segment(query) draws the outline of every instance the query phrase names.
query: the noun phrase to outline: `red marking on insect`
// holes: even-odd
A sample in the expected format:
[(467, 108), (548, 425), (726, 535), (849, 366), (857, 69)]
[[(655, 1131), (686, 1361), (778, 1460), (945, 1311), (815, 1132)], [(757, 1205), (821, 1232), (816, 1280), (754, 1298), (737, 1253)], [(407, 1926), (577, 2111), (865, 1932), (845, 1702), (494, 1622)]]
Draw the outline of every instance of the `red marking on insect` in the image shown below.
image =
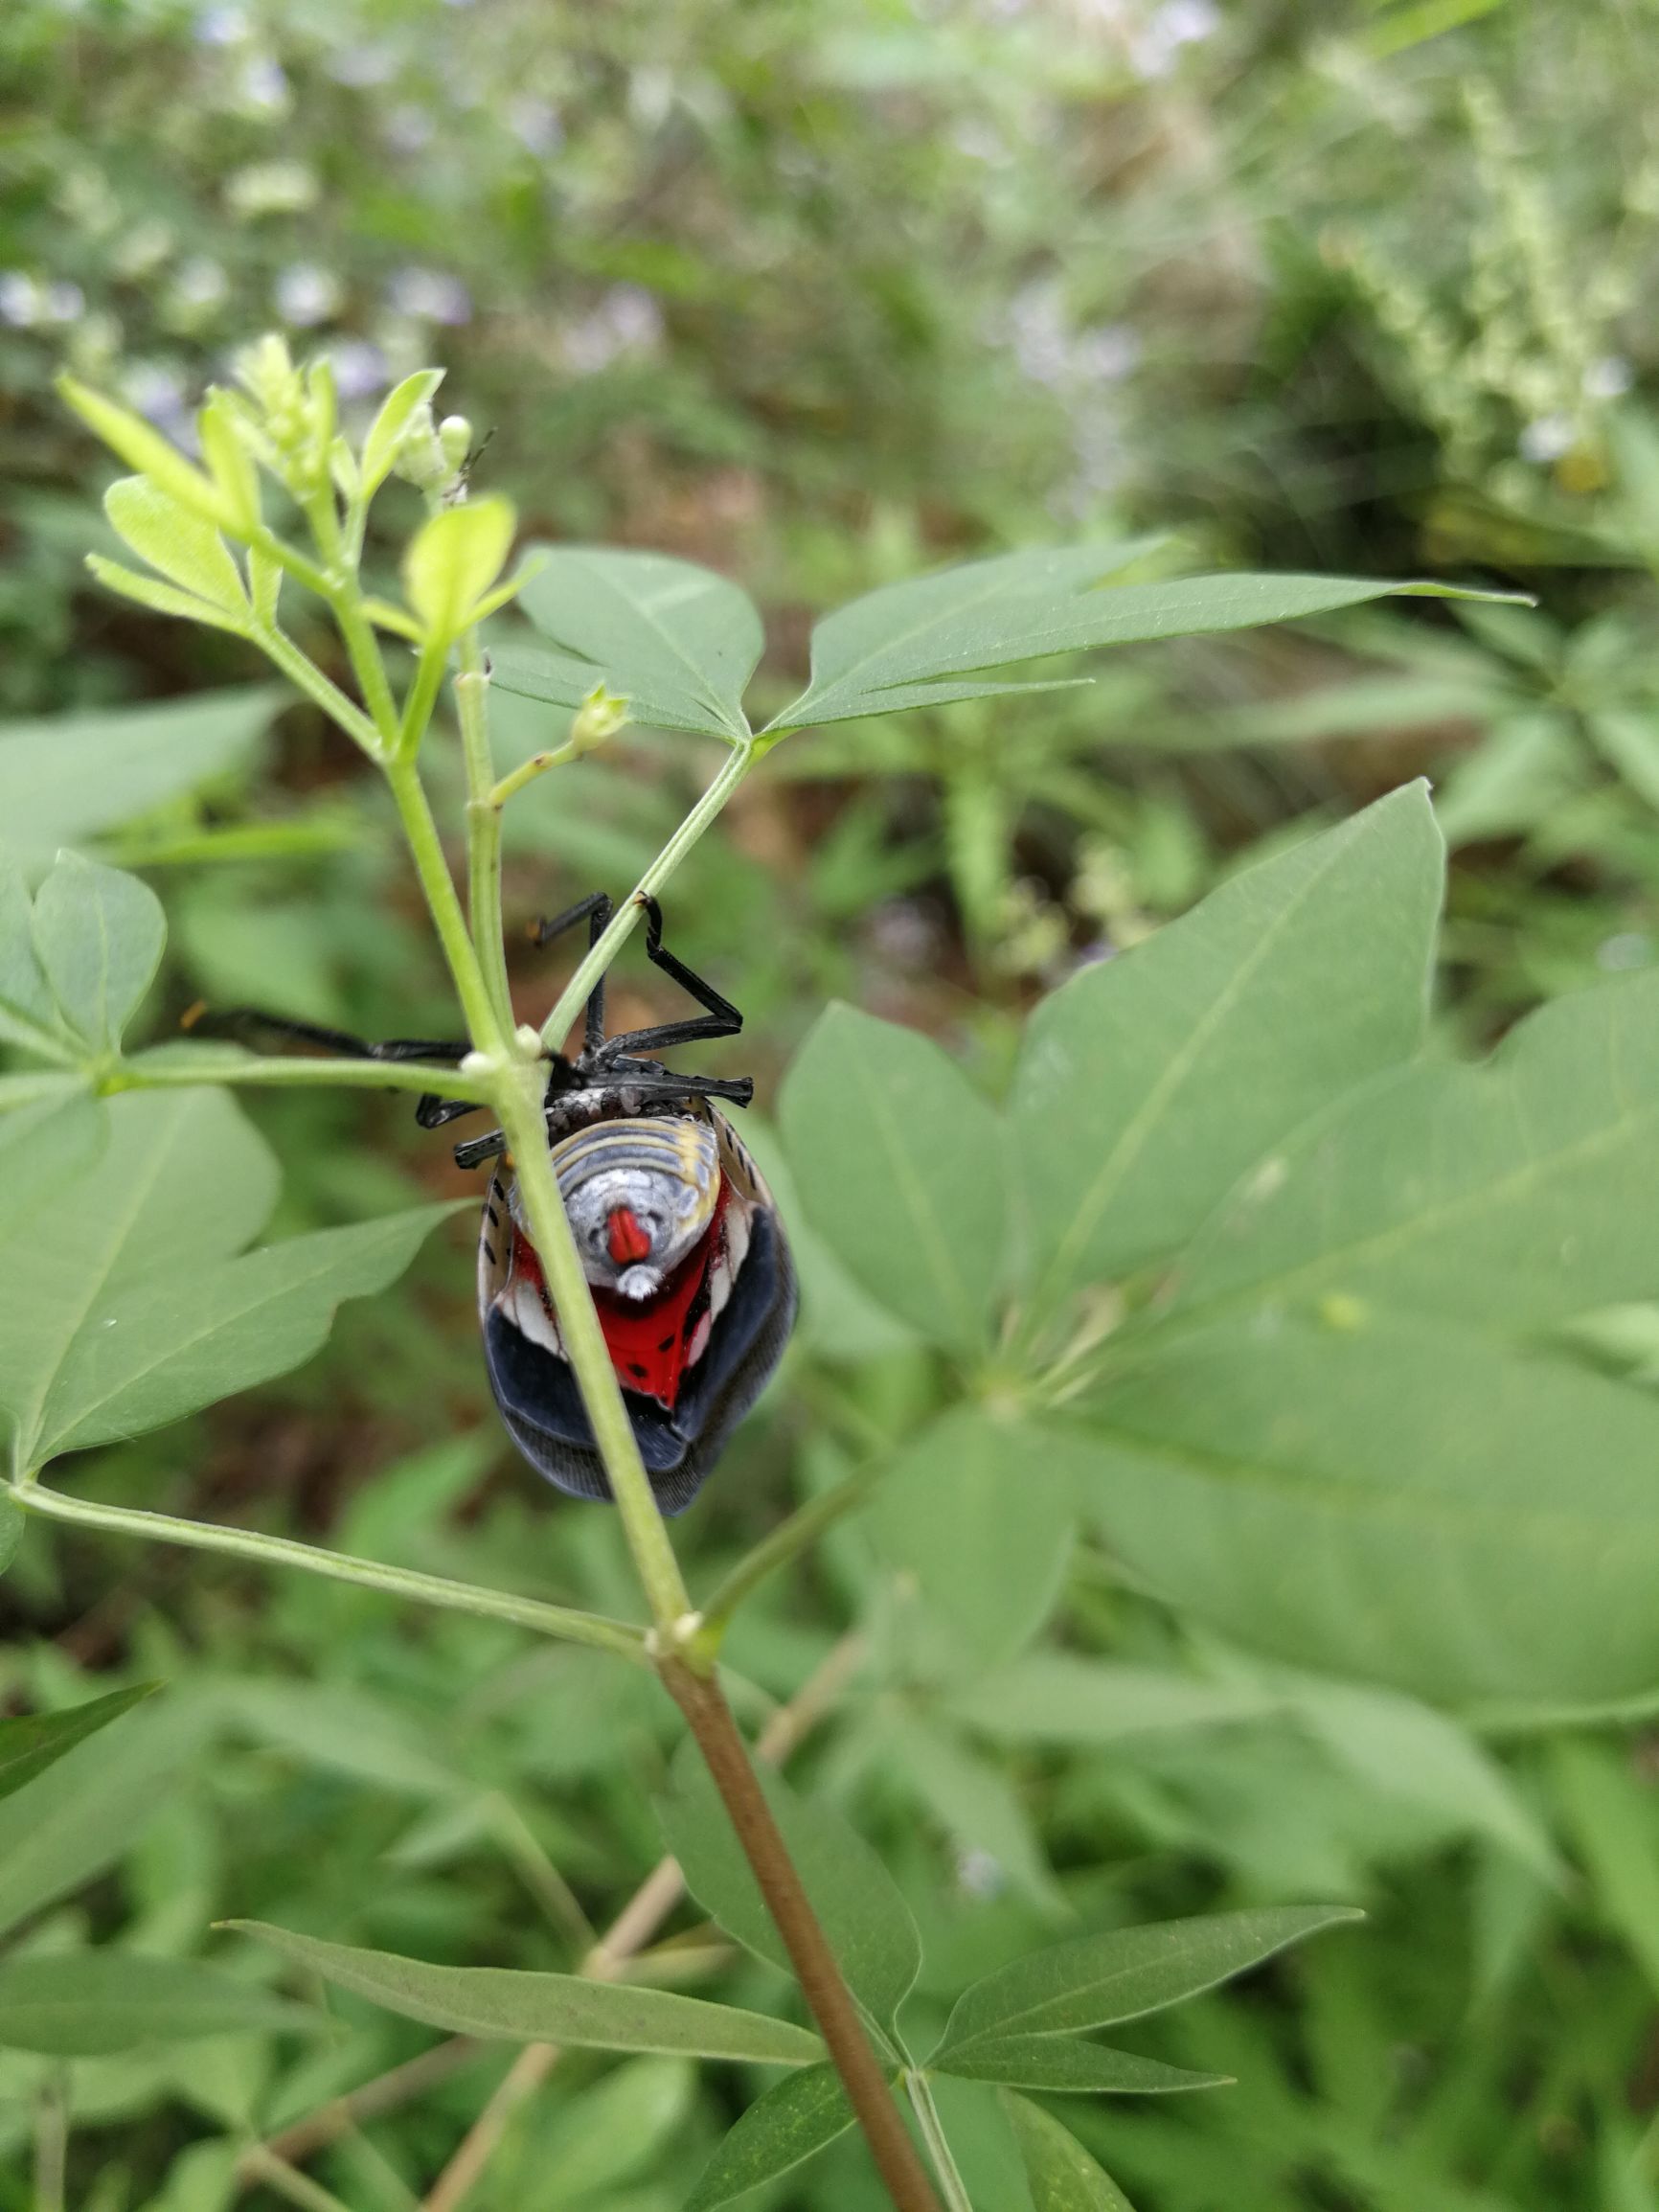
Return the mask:
[(705, 1303), (709, 1270), (719, 1247), (726, 1193), (723, 1185), (720, 1201), (709, 1229), (650, 1299), (636, 1301), (596, 1287), (593, 1294), (604, 1338), (618, 1380), (625, 1390), (652, 1398), (671, 1411), (678, 1400), (689, 1360), (698, 1307)]
[(607, 1243), (611, 1260), (619, 1268), (648, 1259), (651, 1247), (650, 1237), (627, 1205), (619, 1205), (609, 1213), (607, 1224)]

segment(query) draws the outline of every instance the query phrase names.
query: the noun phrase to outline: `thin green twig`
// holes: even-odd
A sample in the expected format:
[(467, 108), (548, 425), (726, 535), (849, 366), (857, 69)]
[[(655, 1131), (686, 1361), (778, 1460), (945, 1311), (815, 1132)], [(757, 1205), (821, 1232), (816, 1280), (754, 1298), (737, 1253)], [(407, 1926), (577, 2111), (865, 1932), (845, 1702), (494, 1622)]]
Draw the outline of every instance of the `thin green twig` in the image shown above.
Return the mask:
[(414, 1570), (337, 1553), (288, 1539), (73, 1497), (32, 1482), (7, 1485), (13, 1501), (27, 1513), (66, 1523), (229, 1556), (262, 1565), (289, 1567), (433, 1608), (501, 1620), (550, 1637), (606, 1651), (638, 1664), (648, 1663), (644, 1632), (626, 1623)]

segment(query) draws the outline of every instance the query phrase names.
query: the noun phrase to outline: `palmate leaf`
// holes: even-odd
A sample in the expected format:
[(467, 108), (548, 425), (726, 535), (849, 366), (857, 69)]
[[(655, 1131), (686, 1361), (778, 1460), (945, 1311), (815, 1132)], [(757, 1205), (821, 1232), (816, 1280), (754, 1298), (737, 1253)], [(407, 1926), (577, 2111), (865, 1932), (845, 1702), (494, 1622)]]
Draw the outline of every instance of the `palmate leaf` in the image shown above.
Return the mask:
[(543, 545), (531, 549), (540, 567), (520, 592), (520, 604), (553, 651), (520, 644), (516, 632), (491, 643), (492, 678), (500, 688), (574, 710), (597, 683), (628, 698), (631, 721), (743, 741), (750, 734), (741, 700), (763, 643), (759, 615), (738, 585), (696, 564), (657, 554), (596, 547)]
[(326, 2024), (325, 2015), (276, 1998), (216, 1968), (198, 1962), (107, 1950), (27, 1957), (0, 1964), (0, 2047), (65, 2057), (102, 2056), (142, 2045), (274, 2031), (316, 2030)]
[[(187, 699), (105, 712), (72, 714), (0, 724), (0, 836), (8, 853), (34, 874), (48, 864), (59, 846), (94, 836), (196, 787), (243, 761), (284, 697), (277, 687), (251, 685)], [(8, 995), (0, 977), (0, 1001)]]
[[(821, 1804), (805, 1804), (776, 1774), (760, 1775), (770, 1807), (852, 1995), (878, 2028), (890, 2029), (920, 1969), (920, 1936), (909, 1908), (876, 1854), (836, 1813)], [(665, 1839), (698, 1902), (738, 1942), (786, 1972), (794, 1971), (707, 1770), (689, 1744), (675, 1762), (670, 1789), (659, 1806)]]
[(747, 2109), (720, 2143), (686, 2202), (683, 2212), (708, 2212), (794, 2170), (854, 2125), (853, 2112), (832, 2066), (820, 2065), (803, 2069), (780, 2082)]
[(780, 1103), (780, 1119), (797, 1192), (811, 1223), (860, 1284), (931, 1340), (964, 1351), (984, 1345), (996, 1297), (1008, 1228), (1007, 1184), (997, 1116), (943, 1050), (930, 1039), (835, 1004), (817, 1022), (786, 1078)]
[(1260, 1908), (1119, 1929), (1064, 1943), (1016, 1960), (974, 1984), (957, 2002), (930, 2065), (945, 2066), (980, 2045), (1024, 2039), (1065, 2037), (1134, 2019), (1203, 1993), (1320, 1929), (1363, 1917), (1350, 1906)]
[(82, 1742), (153, 1694), (159, 1684), (147, 1683), (98, 1698), (60, 1711), (0, 1721), (0, 1800), (14, 1793)]
[(1082, 971), (1043, 1001), (1030, 1021), (1009, 1117), (1024, 1192), (1031, 1274), (1040, 1300), (1050, 1301), (1079, 1284), (1112, 1279), (1177, 1249), (1266, 1148), (1361, 1080), (1412, 1056), (1423, 1038), (1444, 856), (1422, 784), (1399, 790), (1336, 828), (1239, 875), (1135, 950)]
[(1050, 655), (1106, 646), (1231, 630), (1314, 615), (1393, 595), (1466, 596), (1437, 585), (1301, 576), (1225, 575), (1132, 584), (1111, 581), (1156, 549), (1158, 539), (1022, 551), (881, 588), (829, 616), (814, 631), (809, 688), (773, 719), (765, 734), (1021, 689), (1049, 687), (998, 681), (985, 672)]
[(255, 1921), (227, 1924), (271, 1945), (291, 1960), (335, 1985), (408, 2018), (453, 2032), (495, 2040), (556, 2042), (582, 2048), (693, 2056), (809, 2067), (824, 2057), (817, 2035), (781, 2019), (655, 1989), (606, 1983), (562, 1974), (439, 1966), (388, 1953), (337, 1945)]
[(1337, 1301), (1323, 1317), (1263, 1305), (1147, 1351), (1145, 1365), (1078, 1403), (1098, 1458), (1089, 1484), (1092, 1517), (1128, 1565), (1166, 1600), (1282, 1659), (1459, 1703), (1616, 1699), (1645, 1693), (1659, 1679), (1659, 1626), (1651, 1600), (1659, 1566), (1652, 1470), (1659, 1464), (1659, 1407), (1650, 1397), (1538, 1346), (1443, 1318), (1352, 1312)]
[(139, 1431), (298, 1365), (323, 1342), (337, 1302), (383, 1288), (402, 1270), (429, 1230), (452, 1209), (437, 1206), (242, 1253), (275, 1200), (277, 1176), (270, 1152), (228, 1098), (211, 1091), (123, 1094), (110, 1102), (110, 1147), (95, 1167), (56, 1193), (44, 1230), (38, 1220), (0, 1250), (0, 1411), (7, 1415), (13, 1471), (36, 1468), (57, 1451)]
[(878, 1486), (870, 1520), (878, 1547), (888, 1562), (911, 1576), (925, 1605), (949, 1629), (969, 1659), (986, 1667), (1010, 1658), (1039, 1630), (1060, 1591), (1076, 1524), (1076, 1494), (1065, 1469), (1069, 1439), (1025, 1418), (990, 1419), (978, 1407), (961, 1404), (943, 1414), (902, 1450)]
[(1659, 1287), (1659, 981), (1642, 976), (1555, 1003), (1519, 1028), (1486, 1067), (1422, 1066), (1381, 1079), (1271, 1152), (1171, 1276), (1169, 1309), (1129, 1371), (1077, 1403), (1102, 1451), (1090, 1488), (1101, 1525), (1160, 1591), (1282, 1657), (1447, 1699), (1605, 1699), (1640, 1694), (1659, 1678), (1659, 1640), (1648, 1594), (1659, 1564), (1649, 1495), (1659, 1425), (1655, 1403), (1539, 1340), (1585, 1312), (1648, 1297)]
[(108, 1111), (82, 1076), (44, 1074), (0, 1077), (0, 1242), (46, 1205), (64, 1181), (73, 1179), (95, 1162), (108, 1139)]

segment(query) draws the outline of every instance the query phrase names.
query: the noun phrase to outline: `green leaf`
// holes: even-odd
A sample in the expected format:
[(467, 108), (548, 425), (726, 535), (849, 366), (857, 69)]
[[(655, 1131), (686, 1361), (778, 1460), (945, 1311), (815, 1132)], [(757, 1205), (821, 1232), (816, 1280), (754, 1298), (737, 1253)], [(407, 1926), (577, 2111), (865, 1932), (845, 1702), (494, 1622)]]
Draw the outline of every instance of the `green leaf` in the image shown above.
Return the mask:
[[(284, 696), (276, 687), (254, 686), (210, 692), (198, 697), (110, 712), (68, 715), (0, 724), (0, 821), (9, 852), (33, 871), (48, 864), (61, 844), (78, 843), (192, 791), (244, 761)], [(0, 1003), (8, 997), (3, 956), (0, 952)]]
[(239, 429), (238, 403), (227, 391), (213, 389), (196, 418), (203, 457), (231, 518), (226, 524), (237, 537), (246, 541), (258, 528), (261, 517), (259, 474), (255, 460)]
[(1056, 2093), (1161, 2094), (1230, 2086), (1233, 2076), (1191, 2070), (1083, 2040), (1057, 2035), (1035, 2034), (976, 2039), (970, 2045), (940, 2051), (928, 2064), (956, 2077)]
[(252, 1920), (226, 1924), (276, 1948), (298, 1965), (393, 2012), (454, 2033), (515, 2041), (550, 2041), (581, 2048), (697, 2056), (807, 2067), (822, 2060), (823, 2046), (816, 2034), (770, 2017), (648, 1988), (598, 1982), (573, 1975), (437, 1966), (397, 1955), (336, 1945)]
[(15, 1556), (24, 1531), (25, 1517), (9, 1490), (0, 1494), (0, 1572), (4, 1572)]
[(988, 1678), (959, 1686), (948, 1695), (951, 1714), (977, 1731), (1011, 1747), (1042, 1743), (1081, 1746), (1107, 1745), (1134, 1738), (1259, 1720), (1284, 1712), (1289, 1694), (1252, 1682), (1210, 1681), (1170, 1671), (1086, 1659), (1064, 1652), (1037, 1652)]
[[(59, 1187), (91, 1167), (102, 1152), (108, 1133), (107, 1110), (80, 1076), (42, 1075), (38, 1077), (0, 1078), (0, 1242), (9, 1237), (27, 1220), (53, 1199)], [(22, 1095), (11, 1089), (11, 1084), (30, 1084), (31, 1095)]]
[(832, 2066), (818, 2064), (786, 2077), (746, 2109), (704, 2167), (684, 2212), (708, 2212), (797, 2168), (853, 2126), (854, 2114)]
[(1109, 580), (1156, 548), (1158, 539), (1126, 543), (1023, 551), (884, 587), (830, 615), (813, 632), (810, 685), (767, 726), (767, 733), (994, 694), (1011, 688), (980, 673), (1061, 652), (1178, 636), (1226, 631), (1317, 614), (1392, 595), (1467, 596), (1438, 585), (1288, 575), (1227, 575), (1118, 585)]
[(1523, 1800), (1502, 1765), (1461, 1724), (1426, 1705), (1392, 1692), (1312, 1678), (1287, 1687), (1288, 1706), (1336, 1763), (1381, 1793), (1419, 1806), (1499, 1845), (1543, 1880), (1559, 1882), (1562, 1870), (1546, 1830)]
[(81, 1330), (66, 1352), (42, 1412), (51, 1452), (78, 1449), (142, 1432), (300, 1365), (322, 1347), (339, 1303), (381, 1291), (404, 1272), (431, 1230), (458, 1208), (438, 1204), (284, 1241), (215, 1266), (158, 1274), (134, 1290), (100, 1301), (95, 1325)]
[(499, 576), (511, 550), (517, 520), (511, 503), (500, 495), (490, 495), (444, 509), (427, 519), (411, 542), (404, 558), (403, 580), (408, 602), (432, 638), (453, 641), (476, 617), (475, 609)]
[(0, 1931), (8, 1930), (96, 1877), (121, 1858), (170, 1800), (170, 1784), (199, 1746), (207, 1716), (202, 1703), (174, 1696), (128, 1719), (123, 1727), (76, 1746), (0, 1804)]
[(1132, 951), (1082, 971), (1041, 1003), (1031, 1020), (1014, 1086), (1010, 1123), (1025, 1190), (1032, 1275), (1049, 1299), (1074, 1285), (1119, 1276), (1177, 1249), (1263, 1151), (1349, 1087), (1415, 1052), (1422, 1039), (1443, 871), (1442, 850), (1423, 785), (1401, 789), (1345, 823), (1228, 880), (1195, 910)]
[(1039, 2106), (1011, 2090), (1005, 2090), (1001, 2101), (1015, 2134), (1025, 2165), (1034, 2212), (1134, 2212), (1126, 2198), (1064, 2125)]
[(245, 623), (252, 613), (239, 568), (216, 528), (143, 477), (120, 478), (104, 494), (104, 510), (114, 529), (132, 551), (168, 581)]
[(1455, 759), (1436, 796), (1435, 814), (1448, 842), (1454, 846), (1477, 840), (1516, 834), (1537, 828), (1585, 782), (1585, 759), (1569, 719), (1558, 713), (1539, 710), (1510, 714), (1476, 748)]
[(1363, 1087), (1318, 1124), (1286, 1139), (1239, 1191), (1177, 1274), (1171, 1305), (1181, 1313), (1270, 1301), (1275, 1311), (1361, 1321), (1372, 1308), (1531, 1331), (1597, 1307), (1639, 1300), (1659, 1289), (1653, 1230), (1659, 1215), (1659, 976), (1640, 974), (1551, 1003), (1514, 1029), (1486, 1064), (1413, 1066)]
[(923, 1601), (976, 1663), (988, 1667), (1010, 1658), (1038, 1631), (1060, 1594), (1076, 1519), (1076, 1494), (1064, 1470), (1070, 1438), (1053, 1438), (1035, 1421), (1002, 1417), (983, 1407), (962, 1403), (943, 1414), (902, 1450), (876, 1489), (871, 1525), (886, 1562), (912, 1576)]
[(68, 2057), (102, 2056), (141, 2045), (277, 2030), (313, 2029), (323, 2024), (323, 2016), (274, 1998), (219, 1969), (198, 1962), (108, 1950), (26, 1957), (0, 1964), (0, 2047)]
[(1057, 1945), (1017, 1960), (975, 1983), (958, 2001), (931, 2064), (943, 2064), (983, 2041), (1067, 2036), (1130, 2020), (1183, 2001), (1252, 1968), (1312, 1932), (1363, 1916), (1349, 1906), (1259, 1908), (1117, 1929)]
[(1550, 1770), (1568, 1831), (1590, 1878), (1602, 1911), (1623, 1936), (1651, 1991), (1659, 1991), (1659, 1865), (1655, 1861), (1653, 1814), (1647, 1783), (1635, 1770), (1627, 1751), (1586, 1739), (1561, 1736), (1550, 1747)]
[(1659, 807), (1659, 734), (1651, 709), (1606, 707), (1586, 717), (1586, 727), (1594, 744), (1627, 784), (1648, 806)]
[[(908, 1906), (875, 1852), (835, 1813), (823, 1804), (802, 1802), (776, 1775), (762, 1771), (760, 1778), (775, 1819), (853, 1995), (879, 2028), (890, 2029), (921, 1967), (920, 1938)], [(794, 1972), (706, 1767), (689, 1744), (674, 1763), (670, 1786), (660, 1807), (665, 1838), (693, 1896), (733, 1937), (786, 1973)]]
[(235, 527), (238, 517), (220, 489), (138, 414), (96, 393), (66, 373), (57, 378), (57, 389), (66, 403), (119, 458), (183, 507), (218, 527)]
[(374, 1291), (392, 1279), (445, 1209), (440, 1206), (294, 1240), (238, 1258), (275, 1202), (277, 1173), (268, 1150), (222, 1092), (122, 1093), (109, 1104), (110, 1144), (99, 1165), (55, 1194), (50, 1237), (33, 1228), (0, 1248), (0, 1408), (11, 1417), (12, 1467), (22, 1472), (67, 1446), (136, 1431), (296, 1365), (321, 1344), (338, 1300)]
[(1007, 1203), (1000, 1129), (995, 1112), (936, 1043), (924, 1037), (836, 1003), (816, 1023), (786, 1077), (780, 1103), (781, 1128), (792, 1174), (808, 1220), (853, 1276), (884, 1305), (936, 1342), (969, 1352), (983, 1347), (999, 1285), (1007, 1232)]
[(1100, 1449), (1091, 1484), (1092, 1516), (1130, 1570), (1163, 1598), (1267, 1653), (1305, 1667), (1391, 1685), (1441, 1702), (1598, 1701), (1644, 1694), (1659, 1682), (1659, 1528), (1652, 1511), (1653, 1468), (1659, 1464), (1659, 1410), (1650, 1398), (1527, 1340), (1508, 1347), (1473, 1311), (1466, 1327), (1429, 1309), (1414, 1320), (1333, 1297), (1324, 1317), (1267, 1305), (1169, 1343), (1156, 1357), (1079, 1406)]
[(555, 650), (551, 656), (526, 650), (508, 638), (492, 648), (493, 679), (504, 689), (575, 708), (597, 682), (629, 699), (631, 720), (657, 728), (696, 732), (741, 742), (750, 736), (741, 699), (763, 645), (760, 619), (746, 595), (728, 580), (691, 562), (650, 553), (568, 545), (540, 545), (531, 550), (544, 563), (520, 595), (520, 605)]
[(239, 635), (248, 635), (247, 622), (206, 600), (201, 599), (171, 584), (95, 554), (86, 556), (86, 567), (93, 578), (113, 593), (160, 613)]
[(146, 1683), (106, 1695), (57, 1712), (0, 1721), (0, 1799), (11, 1796), (83, 1741), (155, 1693), (159, 1684)]
[(34, 943), (40, 966), (68, 1025), (95, 1051), (116, 1051), (125, 1026), (153, 981), (166, 942), (166, 923), (159, 901), (140, 879), (65, 851), (35, 895), (33, 920)]
[(1002, 1881), (1027, 1897), (1051, 1917), (1067, 1909), (1057, 1887), (1036, 1828), (1013, 1780), (1004, 1768), (980, 1757), (929, 1719), (902, 1711), (890, 1718), (883, 1732), (896, 1786), (906, 1797), (932, 1814), (960, 1851), (990, 1859)]
[[(57, 1006), (39, 962), (34, 944), (32, 901), (20, 872), (7, 861), (0, 860), (0, 1041), (55, 1058), (64, 1058), (69, 1044)], [(0, 797), (4, 792), (6, 749), (0, 741)]]
[(413, 417), (423, 402), (429, 402), (443, 378), (443, 370), (430, 369), (414, 372), (396, 385), (385, 399), (364, 441), (361, 459), (361, 495), (369, 499), (390, 474)]
[(972, 2212), (1034, 2212), (1023, 2155), (999, 2092), (986, 2085), (945, 2076), (933, 2076), (926, 2087)]

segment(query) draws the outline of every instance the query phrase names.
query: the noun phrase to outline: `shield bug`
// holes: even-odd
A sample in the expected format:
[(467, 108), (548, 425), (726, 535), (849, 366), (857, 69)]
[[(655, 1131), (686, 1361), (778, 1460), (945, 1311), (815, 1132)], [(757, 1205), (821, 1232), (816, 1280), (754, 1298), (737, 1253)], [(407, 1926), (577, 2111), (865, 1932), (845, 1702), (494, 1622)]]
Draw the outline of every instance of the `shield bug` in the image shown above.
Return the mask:
[[(737, 1034), (740, 1014), (663, 946), (660, 909), (647, 901), (647, 956), (706, 1010), (699, 1016), (605, 1038), (603, 979), (587, 1002), (582, 1048), (575, 1060), (551, 1055), (545, 1110), (552, 1164), (644, 1464), (662, 1510), (674, 1515), (689, 1505), (779, 1362), (794, 1323), (798, 1289), (787, 1242), (770, 1190), (719, 1104), (748, 1105), (751, 1081), (682, 1076), (645, 1055), (682, 1043)], [(599, 1500), (611, 1496), (499, 1130), (456, 1145), (455, 1159), (466, 1168), (495, 1162), (484, 1208), (478, 1253), (479, 1311), (487, 1371), (503, 1422), (526, 1460), (563, 1492)], [(242, 1010), (214, 1022), (216, 1029), (256, 1025), (355, 1058), (460, 1060), (468, 1044), (407, 1038), (374, 1044), (342, 1033)], [(599, 893), (534, 930), (539, 946), (585, 919), (594, 944), (614, 909)], [(416, 1109), (422, 1128), (438, 1128), (478, 1107), (428, 1095)]]

